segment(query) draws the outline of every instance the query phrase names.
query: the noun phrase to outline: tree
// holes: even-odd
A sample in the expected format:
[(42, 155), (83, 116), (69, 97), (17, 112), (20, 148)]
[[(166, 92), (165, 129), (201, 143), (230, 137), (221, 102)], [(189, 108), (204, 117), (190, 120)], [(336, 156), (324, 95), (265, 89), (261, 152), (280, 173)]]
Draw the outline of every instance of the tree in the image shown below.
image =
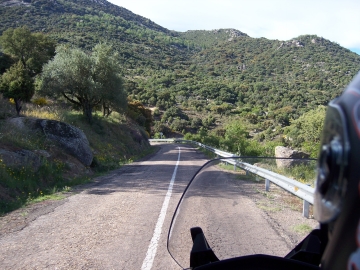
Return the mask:
[(175, 118), (171, 124), (171, 128), (174, 130), (179, 131), (185, 130), (188, 125), (188, 121), (187, 121), (183, 119), (176, 118), (176, 120)]
[(154, 124), (153, 129), (153, 133), (160, 133), (160, 132), (164, 134), (165, 135), (171, 134), (170, 133), (170, 131), (168, 127), (160, 122), (161, 121), (155, 121)]
[(14, 61), (13, 60), (10, 56), (1, 52), (0, 53), (0, 75), (4, 73), (6, 70), (10, 68)]
[(302, 115), (297, 119), (292, 121), (290, 126), (285, 129), (286, 135), (290, 138), (289, 142), (292, 146), (297, 147), (302, 147), (303, 149), (311, 154), (311, 156), (316, 157), (318, 153), (320, 146), (321, 136), (325, 119), (326, 111), (326, 107), (319, 105), (316, 109), (308, 111)]
[(39, 91), (47, 95), (57, 97), (62, 96), (68, 101), (76, 105), (82, 109), (84, 115), (90, 123), (92, 120), (92, 112), (95, 106), (102, 105), (106, 110), (111, 108), (117, 111), (121, 111), (126, 107), (127, 101), (123, 85), (123, 80), (119, 74), (119, 65), (116, 60), (117, 55), (113, 53), (111, 46), (104, 44), (98, 44), (93, 49), (91, 54), (88, 54), (78, 48), (70, 48), (63, 45), (58, 47), (56, 57), (44, 66), (39, 82)]
[(221, 139), (221, 145), (227, 150), (231, 152), (243, 155), (245, 154), (245, 150), (248, 143), (247, 141), (248, 133), (245, 129), (243, 124), (237, 120), (234, 120), (225, 126), (225, 135), (223, 139)]
[(200, 118), (196, 117), (192, 119), (191, 120), (191, 128), (195, 128), (195, 129), (199, 128), (202, 124), (202, 120)]
[(29, 102), (34, 94), (34, 84), (32, 79), (29, 75), (27, 71), (23, 66), (21, 62), (17, 62), (16, 64), (12, 66), (1, 76), (0, 85), (0, 91), (5, 98), (12, 98), (14, 99), (17, 115), (19, 116), (22, 107), (20, 102)]
[(3, 32), (2, 36), (0, 38), (0, 44), (2, 48), (5, 53), (10, 55), (16, 62), (19, 61), (21, 62), (25, 70), (27, 70), (30, 76), (33, 77), (40, 73), (42, 68), (43, 64), (50, 60), (55, 54), (55, 42), (45, 35), (41, 33), (33, 33), (25, 26), (14, 29), (10, 28)]
[(34, 93), (34, 77), (41, 72), (42, 66), (54, 55), (55, 43), (45, 35), (40, 33), (31, 33), (27, 26), (14, 29), (10, 28), (3, 32), (2, 36), (0, 36), (0, 44), (3, 51), (8, 55), (2, 55), (1, 60), (5, 59), (8, 63), (12, 62), (7, 58), (10, 56), (15, 64), (2, 74), (1, 79), (1, 85), (0, 92), (2, 92), (5, 97), (14, 99), (17, 114), (19, 115), (22, 107), (21, 102), (29, 102)]
[(153, 121), (152, 114), (151, 110), (145, 108), (145, 107), (140, 101), (136, 100), (128, 100), (127, 110), (126, 111), (127, 115), (136, 121), (141, 126), (145, 127), (146, 130), (150, 135), (151, 131), (151, 125)]
[(162, 117), (161, 122), (165, 123), (166, 122), (172, 122), (170, 121), (174, 118), (178, 118), (182, 119), (187, 120), (189, 119), (187, 115), (184, 113), (183, 113), (181, 109), (175, 106), (174, 106), (172, 107), (171, 107), (165, 111)]

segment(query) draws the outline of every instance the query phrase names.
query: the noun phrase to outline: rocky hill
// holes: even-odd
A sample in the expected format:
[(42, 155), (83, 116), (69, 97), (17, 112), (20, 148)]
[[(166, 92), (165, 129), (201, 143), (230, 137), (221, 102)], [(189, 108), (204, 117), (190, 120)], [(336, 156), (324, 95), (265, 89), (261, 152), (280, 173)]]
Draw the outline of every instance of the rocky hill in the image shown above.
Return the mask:
[(238, 30), (234, 29), (215, 29), (210, 31), (206, 30), (192, 30), (181, 33), (180, 32), (180, 36), (186, 39), (203, 48), (214, 46), (219, 44), (222, 43), (234, 40), (235, 38), (244, 37), (249, 37), (248, 35)]
[[(42, 118), (28, 117), (16, 117), (13, 108), (9, 102), (0, 97), (0, 215), (30, 202), (35, 198), (50, 195), (55, 192), (70, 188), (71, 186), (87, 182), (94, 173), (104, 172), (118, 167), (150, 151), (147, 134), (144, 130), (137, 125), (135, 121), (120, 115), (107, 118), (98, 118), (91, 124), (87, 123), (82, 117), (68, 107), (64, 110), (46, 107), (38, 108), (37, 115), (54, 119), (54, 114), (49, 114), (55, 112), (61, 121)], [(23, 110), (28, 114), (33, 105), (28, 104)]]
[(69, 43), (81, 48), (90, 49), (100, 42), (106, 42), (114, 44), (119, 53), (119, 59), (123, 65), (124, 70), (129, 69), (133, 69), (140, 66), (159, 69), (164, 66), (166, 59), (170, 58), (179, 61), (183, 61), (184, 57), (187, 53), (185, 41), (179, 38), (177, 34), (166, 29), (156, 24), (149, 19), (139, 16), (124, 8), (119, 7), (106, 1), (68, 0), (34, 0), (30, 1), (0, 0), (0, 33), (7, 29), (25, 25), (35, 32), (42, 32), (48, 34), (59, 43)]
[[(238, 30), (232, 29), (203, 30), (189, 31), (182, 33), (169, 30), (124, 8), (112, 4), (105, 0), (0, 0), (0, 34), (7, 29), (25, 25), (35, 32), (44, 32), (59, 44), (63, 43), (89, 50), (100, 42), (110, 43), (117, 52), (128, 95), (135, 105), (152, 107), (155, 120), (153, 134), (160, 131), (167, 136), (181, 135), (189, 132), (198, 134), (199, 141), (207, 138), (209, 143), (218, 143), (226, 137), (226, 124), (232, 121), (240, 126), (240, 134), (252, 134), (243, 139), (256, 138), (256, 143), (285, 137), (287, 127), (291, 129), (290, 134), (298, 134), (301, 121), (311, 118), (311, 114), (317, 113), (323, 117), (324, 105), (340, 94), (360, 68), (360, 56), (324, 38), (313, 35), (304, 35), (285, 41), (253, 38)], [(89, 131), (87, 135), (95, 158), (93, 165), (111, 164), (110, 169), (118, 166), (119, 160), (124, 160), (144, 150), (145, 132), (129, 119), (118, 114), (119, 119), (99, 119), (91, 126), (83, 124), (80, 117), (65, 113), (68, 123)], [(69, 171), (77, 167), (62, 161), (57, 163), (59, 151), (51, 152), (52, 143), (43, 144), (37, 136), (23, 137), (21, 132), (13, 133), (7, 125), (8, 112), (4, 112), (1, 104), (0, 111), (0, 129), (1, 137), (0, 146), (4, 151), (43, 150), (53, 157), (49, 159), (51, 169), (42, 167), (33, 184), (20, 188), (39, 194), (39, 190), (33, 186), (45, 184), (48, 174), (56, 175), (57, 165)], [(4, 170), (4, 164), (0, 161), (0, 178), (5, 179), (10, 187), (16, 182), (9, 171)], [(0, 47), (0, 75), (11, 65), (11, 58), (2, 52)], [(22, 193), (16, 190), (10, 195), (15, 198)], [(8, 194), (0, 184), (0, 194)], [(248, 146), (256, 150), (252, 140)], [(144, 119), (139, 119), (138, 124), (144, 125)], [(51, 105), (47, 114), (53, 114)], [(206, 138), (208, 130), (214, 133)], [(302, 141), (292, 137), (292, 142)]]
[[(253, 38), (238, 30), (228, 29), (188, 31), (183, 33), (170, 31), (154, 23), (149, 19), (139, 16), (126, 9), (114, 5), (104, 0), (89, 1), (81, 0), (26, 0), (0, 0), (0, 32), (10, 27), (26, 25), (34, 31), (41, 31), (46, 33), (59, 43), (69, 43), (82, 48), (89, 49), (99, 42), (110, 42), (119, 53), (119, 60), (122, 64), (122, 73), (126, 79), (127, 91), (131, 98), (139, 100), (148, 106), (155, 106), (164, 111), (175, 105), (186, 111), (201, 111), (202, 118), (224, 114), (239, 115), (262, 130), (275, 125), (285, 126), (290, 124), (290, 119), (296, 119), (304, 113), (321, 105), (326, 105), (328, 101), (339, 95), (344, 87), (358, 71), (360, 64), (360, 56), (330, 41), (318, 36), (303, 35), (287, 41), (271, 40), (264, 38)], [(168, 122), (169, 128), (172, 121)]]
[[(69, 43), (82, 48), (89, 49), (99, 42), (110, 42), (119, 53), (119, 60), (122, 64), (122, 73), (126, 79), (127, 91), (131, 98), (139, 100), (148, 106), (155, 106), (164, 111), (175, 106), (194, 115), (200, 113), (199, 117), (203, 120), (209, 116), (217, 118), (222, 115), (235, 115), (243, 118), (261, 130), (279, 125), (283, 127), (289, 125), (291, 120), (320, 105), (325, 105), (333, 98), (339, 95), (344, 87), (358, 71), (360, 64), (360, 56), (324, 38), (313, 35), (304, 35), (285, 41), (253, 38), (242, 32), (234, 29), (200, 30), (181, 33), (168, 30), (154, 23), (149, 19), (139, 16), (124, 8), (118, 7), (104, 0), (91, 1), (79, 0), (29, 0), (25, 1), (13, 0), (0, 0), (0, 32), (10, 27), (26, 25), (34, 31), (41, 31), (46, 33), (59, 43)], [(190, 129), (186, 124), (174, 129), (180, 131)], [(166, 124), (170, 127), (173, 119)], [(186, 122), (191, 120), (183, 118)]]
[[(50, 31), (52, 25), (46, 20), (40, 20), (46, 18), (55, 18), (62, 15), (66, 16), (69, 15), (77, 15), (82, 16), (86, 14), (89, 15), (98, 15), (100, 11), (110, 15), (122, 17), (126, 21), (135, 23), (156, 31), (160, 31), (165, 33), (170, 34), (170, 31), (156, 24), (149, 19), (139, 16), (124, 8), (115, 5), (105, 0), (75, 0), (71, 1), (55, 0), (0, 0), (0, 7), (6, 8), (8, 9), (1, 9), (1, 14), (6, 23), (2, 25), (2, 30), (7, 28), (11, 25), (18, 23), (11, 19), (10, 15), (14, 15), (16, 16), (23, 15), (22, 23), (27, 22), (29, 26), (32, 26), (35, 31)], [(37, 16), (39, 21), (33, 26), (34, 21), (29, 19), (33, 16)], [(40, 23), (44, 23), (41, 27)]]

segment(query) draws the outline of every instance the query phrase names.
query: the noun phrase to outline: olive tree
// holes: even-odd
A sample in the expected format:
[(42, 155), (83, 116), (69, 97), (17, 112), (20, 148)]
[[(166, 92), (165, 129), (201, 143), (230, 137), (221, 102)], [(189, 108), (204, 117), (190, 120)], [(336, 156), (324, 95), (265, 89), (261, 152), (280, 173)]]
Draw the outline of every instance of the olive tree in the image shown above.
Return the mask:
[(78, 48), (70, 48), (64, 45), (60, 46), (56, 49), (56, 56), (43, 67), (43, 71), (39, 79), (39, 90), (43, 93), (55, 97), (63, 97), (71, 103), (76, 105), (82, 109), (84, 115), (90, 123), (92, 120), (92, 113), (95, 106), (102, 106), (109, 110), (110, 108), (119, 111), (126, 107), (127, 101), (123, 85), (123, 80), (119, 74), (119, 65), (116, 59), (116, 54), (113, 53), (111, 46), (104, 44), (98, 44), (93, 49), (91, 53), (87, 53)]
[[(2, 63), (0, 67), (5, 70), (0, 79), (0, 91), (5, 97), (14, 99), (17, 113), (19, 115), (22, 107), (21, 102), (29, 102), (34, 93), (34, 77), (40, 73), (43, 65), (54, 56), (55, 48), (55, 43), (48, 37), (41, 33), (32, 33), (26, 26), (14, 29), (10, 28), (4, 32), (0, 37), (0, 43), (2, 51), (7, 54), (1, 54), (1, 61), (6, 60), (6, 63)], [(10, 63), (14, 63), (10, 68), (6, 68)]]
[(34, 84), (32, 79), (26, 70), (20, 62), (19, 62), (9, 68), (1, 77), (0, 84), (0, 91), (5, 98), (12, 98), (14, 99), (17, 115), (19, 115), (22, 107), (20, 101), (29, 102), (34, 94)]
[(24, 27), (14, 28), (16, 29), (10, 28), (3, 32), (2, 36), (0, 36), (0, 44), (3, 52), (11, 56), (16, 62), (20, 61), (25, 69), (29, 74), (29, 76), (33, 77), (40, 73), (42, 68), (43, 64), (50, 60), (55, 54), (55, 42), (45, 35), (41, 33), (32, 33), (25, 25)]

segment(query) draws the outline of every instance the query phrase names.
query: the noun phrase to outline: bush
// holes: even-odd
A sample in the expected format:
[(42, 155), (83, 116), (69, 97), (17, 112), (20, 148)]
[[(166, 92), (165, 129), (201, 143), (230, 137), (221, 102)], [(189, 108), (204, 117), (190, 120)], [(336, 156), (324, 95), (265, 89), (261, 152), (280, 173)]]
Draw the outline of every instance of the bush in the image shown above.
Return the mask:
[(182, 131), (183, 130), (187, 127), (188, 123), (189, 122), (183, 119), (179, 119), (177, 118), (175, 119), (174, 119), (171, 125), (171, 129), (178, 131)]
[(39, 98), (33, 99), (32, 103), (36, 104), (34, 105), (43, 106), (48, 104), (48, 103), (46, 99), (46, 98), (41, 97)]
[(44, 162), (36, 173), (32, 168), (28, 168), (24, 167), (17, 169), (6, 167), (0, 160), (0, 186), (8, 191), (7, 196), (5, 197), (0, 197), (0, 214), (11, 211), (15, 209), (36, 197), (50, 194), (54, 187), (62, 187), (71, 184), (63, 179), (62, 174), (64, 170), (64, 164), (60, 162)]
[(153, 137), (155, 139), (164, 139), (167, 137), (164, 135), (162, 135), (158, 132), (156, 132)]
[(157, 108), (156, 108), (153, 113), (154, 116), (160, 116), (160, 110)]

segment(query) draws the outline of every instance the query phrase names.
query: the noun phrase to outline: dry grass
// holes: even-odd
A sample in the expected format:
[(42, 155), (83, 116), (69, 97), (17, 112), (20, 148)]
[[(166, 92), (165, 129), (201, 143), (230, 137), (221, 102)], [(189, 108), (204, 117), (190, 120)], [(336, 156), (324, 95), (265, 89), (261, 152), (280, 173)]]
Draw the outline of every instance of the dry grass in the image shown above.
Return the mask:
[(53, 107), (47, 106), (39, 106), (36, 109), (37, 105), (27, 105), (26, 108), (23, 113), (24, 116), (29, 117), (43, 119), (55, 120), (60, 121), (62, 120), (63, 112), (60, 110)]
[[(37, 175), (26, 169), (10, 169), (0, 162), (0, 214), (14, 209), (30, 201), (51, 198), (52, 190), (88, 181), (90, 176), (78, 175), (82, 172), (69, 171), (66, 165), (69, 159), (62, 150), (54, 147), (52, 142), (45, 140), (43, 135), (16, 129), (10, 128), (7, 119), (17, 117), (15, 107), (9, 100), (3, 99), (0, 95), (0, 147), (12, 151), (23, 149), (30, 150), (44, 150), (51, 152), (51, 160), (46, 160)], [(103, 172), (120, 167), (123, 163), (127, 163), (153, 150), (144, 140), (146, 135), (134, 122), (123, 115), (115, 112), (105, 119), (99, 111), (94, 113), (93, 123), (89, 124), (83, 116), (81, 112), (73, 110), (69, 105), (57, 104), (50, 101), (41, 100), (36, 103), (23, 104), (21, 116), (61, 121), (72, 125), (82, 130), (87, 137), (94, 156), (93, 169), (98, 172)], [(56, 162), (52, 159), (56, 155)]]

